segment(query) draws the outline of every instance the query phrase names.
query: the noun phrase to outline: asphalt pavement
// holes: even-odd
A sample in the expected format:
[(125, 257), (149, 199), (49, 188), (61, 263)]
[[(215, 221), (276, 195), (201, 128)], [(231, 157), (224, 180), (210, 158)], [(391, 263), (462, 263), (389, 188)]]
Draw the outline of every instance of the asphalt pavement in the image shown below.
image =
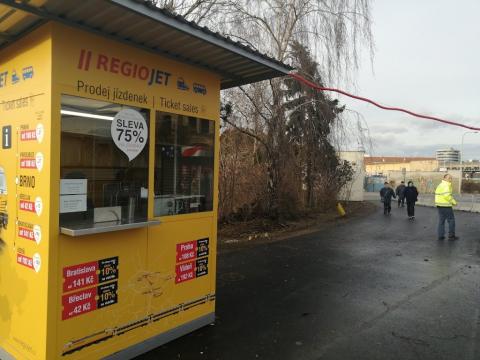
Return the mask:
[(405, 209), (393, 208), (391, 217), (383, 216), (380, 202), (376, 202), (378, 211), (365, 217), (343, 222), (324, 231), (267, 244), (250, 245), (219, 254), (216, 323), (173, 341), (137, 359), (202, 359), (243, 360), (249, 359), (296, 360), (324, 359), (339, 360), (405, 360), (480, 359), (480, 283), (479, 214), (460, 212), (456, 213), (458, 242), (438, 241), (435, 234), (437, 215), (435, 208), (418, 207), (415, 222), (408, 221)]

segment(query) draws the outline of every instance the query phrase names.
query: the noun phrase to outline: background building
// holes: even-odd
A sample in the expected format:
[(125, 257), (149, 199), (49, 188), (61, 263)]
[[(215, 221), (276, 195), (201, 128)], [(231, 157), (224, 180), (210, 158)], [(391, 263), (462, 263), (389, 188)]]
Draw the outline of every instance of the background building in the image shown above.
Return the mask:
[(388, 173), (388, 171), (434, 171), (438, 169), (439, 165), (438, 161), (432, 157), (377, 157), (365, 156), (365, 170), (368, 175), (383, 175)]
[(440, 149), (436, 151), (436, 158), (440, 165), (441, 166), (442, 166), (449, 163), (459, 163), (460, 161), (460, 151), (452, 148), (447, 148), (449, 149)]

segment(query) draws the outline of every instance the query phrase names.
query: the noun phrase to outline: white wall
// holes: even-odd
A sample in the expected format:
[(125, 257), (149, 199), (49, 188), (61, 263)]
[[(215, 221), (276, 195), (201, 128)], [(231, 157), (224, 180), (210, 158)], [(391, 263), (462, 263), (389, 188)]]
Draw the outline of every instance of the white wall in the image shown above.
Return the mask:
[(365, 173), (364, 158), (365, 154), (364, 151), (343, 151), (338, 153), (339, 159), (348, 161), (354, 169), (353, 180), (346, 185), (339, 194), (339, 200), (356, 201), (364, 201), (364, 183)]

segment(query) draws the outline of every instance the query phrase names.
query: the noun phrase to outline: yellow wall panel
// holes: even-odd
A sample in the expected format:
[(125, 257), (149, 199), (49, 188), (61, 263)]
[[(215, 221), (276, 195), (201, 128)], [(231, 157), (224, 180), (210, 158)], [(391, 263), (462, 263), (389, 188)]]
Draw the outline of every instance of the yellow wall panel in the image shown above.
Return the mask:
[[(0, 164), (6, 175), (7, 194), (0, 194), (0, 215), (4, 200), (9, 218), (8, 225), (0, 234), (3, 242), (0, 253), (0, 348), (20, 359), (97, 359), (119, 351), (214, 312), (215, 302), (216, 237), (219, 137), (219, 77), (215, 74), (119, 43), (55, 23), (50, 23), (41, 27), (28, 36), (0, 52), (0, 128), (12, 125), (12, 143), (9, 149), (0, 149)], [(61, 234), (59, 229), (60, 165), (61, 155), (68, 161), (75, 161), (78, 144), (61, 144), (61, 98), (64, 94), (150, 109), (149, 186), (149, 219), (153, 221), (153, 205), (155, 110), (213, 120), (215, 124), (214, 205), (213, 211), (156, 218), (161, 223), (142, 228), (73, 237)], [(35, 201), (42, 198), (42, 213), (35, 212)], [(36, 240), (38, 226), (41, 230), (41, 241)], [(42, 259), (38, 270), (38, 256)]]
[[(49, 282), (52, 252), (49, 224), (50, 210), (49, 194), (50, 184), (50, 137), (51, 43), (49, 27), (40, 29), (0, 52), (0, 70), (2, 74), (0, 84), (0, 128), (2, 128), (2, 146), (0, 150), (0, 166), (4, 171), (6, 183), (6, 195), (0, 195), (6, 203), (6, 212), (8, 216), (8, 225), (0, 230), (3, 244), (0, 249), (0, 346), (21, 359), (46, 359), (47, 341), (51, 334), (47, 331), (48, 313), (48, 294), (54, 285)], [(4, 133), (7, 127), (11, 129), (8, 134)], [(5, 145), (11, 141), (11, 148)]]

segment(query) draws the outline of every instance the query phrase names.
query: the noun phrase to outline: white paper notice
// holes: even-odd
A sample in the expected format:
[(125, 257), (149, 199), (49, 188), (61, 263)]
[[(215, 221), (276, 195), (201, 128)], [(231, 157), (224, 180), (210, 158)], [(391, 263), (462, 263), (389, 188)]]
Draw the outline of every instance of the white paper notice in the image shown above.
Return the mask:
[(144, 148), (148, 137), (148, 131), (147, 124), (143, 116), (138, 111), (131, 109), (123, 109), (115, 115), (111, 125), (111, 135), (117, 147), (126, 154), (130, 161), (136, 158)]
[(63, 195), (71, 195), (86, 194), (87, 192), (87, 179), (61, 179), (60, 184), (60, 194)]
[(87, 210), (87, 194), (83, 194), (79, 195), (60, 195), (60, 213), (83, 212)]
[(6, 178), (4, 169), (1, 166), (0, 169), (0, 194), (7, 194), (7, 191)]

